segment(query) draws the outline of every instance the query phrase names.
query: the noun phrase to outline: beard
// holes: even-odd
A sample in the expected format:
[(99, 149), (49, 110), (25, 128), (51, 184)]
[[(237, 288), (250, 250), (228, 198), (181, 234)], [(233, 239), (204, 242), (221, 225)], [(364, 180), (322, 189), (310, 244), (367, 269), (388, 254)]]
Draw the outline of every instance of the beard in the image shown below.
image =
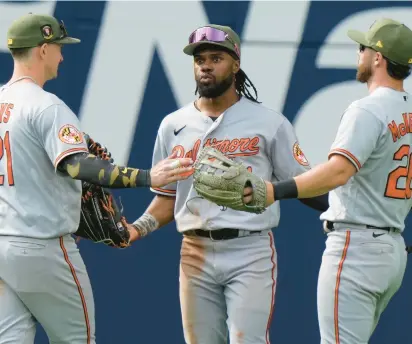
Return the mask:
[(367, 65), (362, 65), (358, 67), (358, 68), (356, 76), (356, 80), (362, 83), (367, 83), (371, 77), (372, 75), (372, 70), (370, 65), (366, 66)]
[(197, 87), (200, 97), (209, 98), (216, 98), (220, 96), (228, 90), (233, 83), (234, 75), (230, 74), (227, 78), (218, 83), (211, 83), (206, 85), (201, 83), (199, 80), (196, 80)]

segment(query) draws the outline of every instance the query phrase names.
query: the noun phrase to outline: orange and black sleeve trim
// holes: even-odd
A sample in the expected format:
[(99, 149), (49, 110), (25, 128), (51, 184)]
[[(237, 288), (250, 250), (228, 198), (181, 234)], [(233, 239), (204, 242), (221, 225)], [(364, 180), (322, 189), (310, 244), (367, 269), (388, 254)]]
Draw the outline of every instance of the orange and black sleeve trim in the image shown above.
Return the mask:
[(345, 156), (355, 167), (358, 172), (362, 166), (359, 160), (350, 152), (344, 149), (340, 148), (335, 148), (330, 151), (328, 155), (328, 157), (329, 159), (332, 155), (337, 154)]
[(176, 194), (176, 190), (170, 190), (162, 188), (158, 188), (152, 187), (151, 190), (155, 193), (162, 195), (171, 196), (175, 196)]
[(61, 161), (68, 156), (72, 154), (79, 153), (88, 153), (88, 150), (85, 148), (72, 148), (65, 151), (58, 155), (54, 162), (54, 165), (56, 169), (57, 169)]

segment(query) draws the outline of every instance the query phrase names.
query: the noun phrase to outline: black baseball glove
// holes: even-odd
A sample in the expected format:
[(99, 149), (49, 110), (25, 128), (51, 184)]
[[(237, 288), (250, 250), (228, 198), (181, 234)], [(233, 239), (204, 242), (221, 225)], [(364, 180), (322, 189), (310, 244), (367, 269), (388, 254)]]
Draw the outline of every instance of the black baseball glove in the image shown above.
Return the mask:
[[(122, 207), (119, 207), (110, 190), (97, 185), (91, 184), (87, 182), (82, 182), (82, 187), (81, 210), (79, 227), (74, 234), (79, 237), (88, 239), (96, 243), (103, 243), (109, 246), (120, 248), (125, 248), (130, 246), (129, 240), (130, 238), (129, 232), (126, 227), (126, 220), (124, 216)], [(89, 152), (97, 157), (114, 162), (106, 148), (93, 140), (87, 134), (83, 134), (88, 145)]]

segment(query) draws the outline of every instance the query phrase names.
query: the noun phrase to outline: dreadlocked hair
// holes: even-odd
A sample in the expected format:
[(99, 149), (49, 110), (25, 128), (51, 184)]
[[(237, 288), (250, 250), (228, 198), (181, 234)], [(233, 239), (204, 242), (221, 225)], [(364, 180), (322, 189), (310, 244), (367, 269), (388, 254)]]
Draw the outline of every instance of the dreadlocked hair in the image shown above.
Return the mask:
[[(239, 68), (239, 70), (235, 75), (235, 86), (237, 93), (256, 103), (262, 103), (258, 101), (258, 95), (256, 87), (254, 85), (243, 70)], [(249, 89), (249, 88), (253, 88), (254, 97)], [(195, 91), (195, 95), (197, 95), (198, 91), (198, 87), (196, 87)]]
[[(235, 76), (235, 87), (237, 91), (239, 94), (244, 96), (248, 99), (252, 101), (258, 103), (262, 103), (258, 101), (258, 95), (257, 90), (253, 83), (242, 69), (239, 69)], [(253, 96), (250, 90), (251, 87), (255, 96)]]

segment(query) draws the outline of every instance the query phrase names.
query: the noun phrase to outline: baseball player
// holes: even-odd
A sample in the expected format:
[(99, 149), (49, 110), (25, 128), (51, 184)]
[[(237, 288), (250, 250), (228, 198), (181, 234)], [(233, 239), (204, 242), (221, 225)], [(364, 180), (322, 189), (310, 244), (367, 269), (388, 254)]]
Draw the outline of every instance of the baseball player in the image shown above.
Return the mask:
[(50, 16), (29, 14), (14, 21), (8, 31), (7, 40), (14, 62), (14, 72), (9, 82), (0, 89), (0, 343), (17, 344), (29, 344), (34, 342), (35, 332), (35, 319), (42, 325), (51, 343), (82, 344), (95, 343), (94, 305), (92, 291), (86, 269), (73, 238), (70, 234), (76, 231), (80, 219), (81, 180), (109, 187), (121, 188), (144, 186), (161, 186), (182, 178), (179, 173), (188, 173), (189, 168), (175, 168), (190, 165), (191, 159), (174, 159), (173, 155), (161, 162), (150, 171), (118, 166), (89, 154), (77, 117), (58, 97), (43, 90), (44, 83), (56, 77), (59, 65), (62, 60), (61, 45), (79, 43), (78, 39), (69, 37), (63, 23)]
[[(406, 267), (407, 253), (402, 235), (405, 225), (405, 219), (412, 206), (411, 180), (412, 176), (411, 162), (412, 126), (412, 98), (404, 89), (403, 80), (410, 75), (412, 60), (412, 31), (402, 23), (389, 19), (380, 19), (374, 22), (367, 33), (352, 30), (348, 31), (348, 36), (359, 44), (359, 54), (357, 80), (367, 84), (369, 95), (352, 103), (343, 114), (335, 140), (331, 148), (328, 161), (303, 174), (285, 181), (277, 181), (267, 190), (271, 195), (271, 201), (292, 198), (312, 197), (330, 191), (330, 208), (321, 215), (328, 236), (320, 270), (318, 284), (318, 314), (322, 344), (367, 344), (378, 323), (380, 316), (401, 285)], [(243, 201), (250, 202), (252, 197), (248, 196)], [(249, 194), (253, 191), (248, 188), (244, 193)]]
[[(258, 215), (242, 213), (216, 205), (199, 197), (193, 187), (193, 181), (191, 176), (185, 180), (169, 184), (164, 188), (151, 188), (157, 194), (146, 211), (132, 226), (136, 229), (132, 241), (143, 237), (175, 219), (178, 231), (183, 234), (180, 268), (180, 299), (185, 341), (189, 344), (225, 344), (229, 335), (231, 343), (257, 344), (269, 343), (269, 331), (275, 296), (277, 269), (277, 258), (272, 228), (278, 226), (280, 213), (278, 203), (272, 206), (266, 213)], [(190, 36), (189, 43), (183, 50), (188, 55), (193, 56), (195, 77), (199, 98), (165, 117), (159, 128), (153, 155), (153, 165), (175, 151), (178, 157), (191, 157), (194, 161), (200, 148), (212, 145), (234, 159), (243, 162), (255, 173), (269, 180), (285, 180), (309, 170), (309, 163), (300, 149), (293, 127), (283, 115), (258, 104), (256, 89), (240, 66), (241, 54), (240, 38), (229, 26), (210, 25), (196, 29)], [(317, 204), (311, 203), (312, 207), (327, 210), (327, 199)]]

